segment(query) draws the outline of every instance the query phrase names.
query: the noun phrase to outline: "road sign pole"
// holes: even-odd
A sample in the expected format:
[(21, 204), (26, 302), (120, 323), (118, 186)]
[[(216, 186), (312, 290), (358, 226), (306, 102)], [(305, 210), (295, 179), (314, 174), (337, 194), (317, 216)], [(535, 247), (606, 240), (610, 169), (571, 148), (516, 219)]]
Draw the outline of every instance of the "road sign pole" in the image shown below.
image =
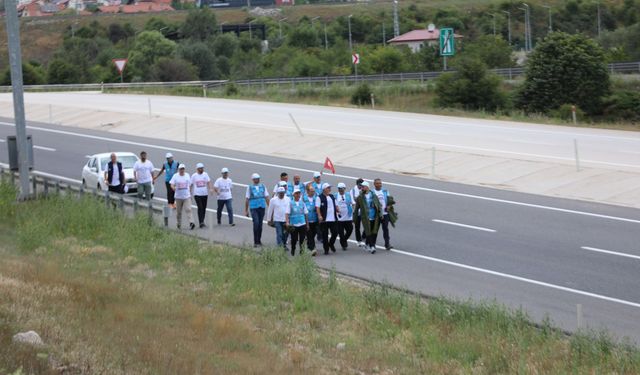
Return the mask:
[(121, 84), (123, 83), (123, 72), (120, 72)]
[(448, 70), (447, 69), (447, 56), (444, 56), (443, 59), (444, 71)]
[(16, 137), (18, 152), (19, 175), (20, 187), (19, 199), (23, 200), (28, 198), (30, 194), (29, 175), (28, 147), (26, 130), (23, 87), (23, 79), (19, 30), (19, 22), (15, 0), (5, 0), (5, 11), (6, 25), (8, 40), (8, 47), (14, 108), (14, 115), (16, 131)]

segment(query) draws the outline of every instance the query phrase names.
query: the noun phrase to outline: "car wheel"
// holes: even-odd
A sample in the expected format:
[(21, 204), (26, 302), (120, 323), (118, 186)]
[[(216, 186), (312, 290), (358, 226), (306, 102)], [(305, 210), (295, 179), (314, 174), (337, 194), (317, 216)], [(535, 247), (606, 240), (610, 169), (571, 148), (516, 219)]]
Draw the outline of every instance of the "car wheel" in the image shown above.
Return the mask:
[(87, 187), (86, 181), (84, 178), (82, 181), (82, 187), (86, 189)]

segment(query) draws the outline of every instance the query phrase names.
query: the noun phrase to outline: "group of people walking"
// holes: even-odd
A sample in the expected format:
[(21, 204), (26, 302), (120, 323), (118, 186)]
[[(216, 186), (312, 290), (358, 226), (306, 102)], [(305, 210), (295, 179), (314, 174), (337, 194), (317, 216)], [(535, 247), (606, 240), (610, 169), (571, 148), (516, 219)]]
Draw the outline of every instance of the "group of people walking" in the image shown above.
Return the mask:
[[(287, 173), (283, 172), (271, 195), (257, 172), (253, 174), (245, 195), (245, 215), (253, 220), (253, 247), (261, 247), (263, 223), (266, 219), (268, 225), (275, 228), (277, 245), (290, 250), (292, 256), (305, 249), (316, 255), (316, 242), (320, 243), (325, 255), (336, 252), (336, 241), (344, 252), (348, 249), (349, 240), (354, 232), (357, 246), (371, 253), (375, 253), (379, 228), (383, 229), (384, 249), (391, 250), (389, 225), (395, 226), (397, 215), (394, 208), (395, 200), (383, 186), (381, 179), (375, 179), (372, 185), (360, 177), (351, 190), (347, 190), (346, 184), (341, 182), (336, 185), (337, 192), (333, 193), (331, 184), (322, 181), (322, 173), (315, 172), (311, 181), (302, 183), (301, 176), (296, 175), (291, 182)], [(192, 196), (196, 203), (199, 228), (206, 228), (205, 218), (209, 194), (217, 194), (217, 224), (221, 225), (223, 209), (227, 210), (229, 224), (234, 227), (233, 202), (233, 182), (228, 168), (222, 168), (220, 177), (213, 182), (207, 173), (203, 163), (197, 163), (194, 174), (187, 173), (185, 164), (177, 162), (171, 152), (165, 155), (166, 159), (158, 173), (144, 151), (133, 167), (134, 177), (137, 183), (137, 194), (139, 199), (151, 199), (152, 185), (164, 175), (168, 206), (176, 210), (177, 228), (181, 229), (184, 215), (191, 230), (196, 228), (191, 209)], [(121, 193), (124, 177), (122, 166), (117, 160), (116, 154), (112, 154), (104, 178), (109, 190)]]

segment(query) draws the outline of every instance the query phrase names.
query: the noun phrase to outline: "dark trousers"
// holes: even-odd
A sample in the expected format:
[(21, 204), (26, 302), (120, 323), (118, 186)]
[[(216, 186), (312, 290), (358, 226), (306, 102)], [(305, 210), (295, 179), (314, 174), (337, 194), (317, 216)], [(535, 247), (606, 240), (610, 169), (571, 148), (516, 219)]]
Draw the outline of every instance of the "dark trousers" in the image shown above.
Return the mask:
[(119, 194), (123, 194), (124, 192), (124, 185), (113, 186), (109, 185), (111, 186), (108, 186), (108, 191), (111, 192)]
[(170, 204), (175, 204), (175, 193), (171, 187), (171, 186), (169, 182), (165, 182), (166, 189), (167, 193), (167, 203)]
[(254, 245), (261, 245), (261, 238), (262, 234), (263, 222), (265, 214), (265, 208), (254, 208), (250, 210), (253, 223)]
[(340, 242), (342, 248), (345, 249), (348, 247), (348, 240), (350, 237), (353, 231), (353, 222), (351, 221), (338, 221), (337, 223)]
[(300, 255), (302, 252), (302, 245), (304, 241), (306, 234), (306, 227), (305, 225), (297, 227), (292, 227), (295, 229), (294, 230), (291, 234), (291, 255), (294, 256), (295, 254), (296, 244), (299, 243), (300, 245)]
[(361, 242), (363, 238), (362, 232), (361, 231), (362, 221), (360, 216), (358, 215), (354, 215), (353, 220), (355, 235), (356, 240), (357, 242)]
[(203, 196), (195, 195), (194, 197), (197, 207), (197, 211), (199, 223), (201, 225), (205, 223), (205, 217), (207, 206), (208, 200), (208, 196)]
[(389, 248), (390, 244), (389, 226), (390, 220), (389, 215), (385, 214), (381, 222), (381, 224), (383, 232), (383, 236), (386, 248)]
[[(335, 243), (338, 235), (337, 226), (337, 222), (333, 221), (334, 222), (325, 222), (320, 223), (320, 230), (322, 235), (323, 243), (323, 248), (326, 255), (329, 250), (335, 251)], [(328, 236), (330, 232), (330, 237)]]
[(375, 225), (375, 220), (370, 220), (370, 234), (366, 236), (365, 242), (367, 246), (375, 247), (376, 245), (377, 237), (378, 233), (377, 232), (373, 232)]
[(229, 223), (229, 224), (233, 224), (233, 214), (232, 199), (227, 199), (229, 200), (217, 200), (217, 223), (221, 225), (221, 221), (222, 211), (225, 206), (226, 206)]
[(311, 251), (315, 250), (315, 237), (318, 231), (318, 223), (316, 222), (311, 222), (313, 223), (309, 223), (309, 229), (307, 232), (306, 240), (307, 242), (307, 246), (305, 247)]

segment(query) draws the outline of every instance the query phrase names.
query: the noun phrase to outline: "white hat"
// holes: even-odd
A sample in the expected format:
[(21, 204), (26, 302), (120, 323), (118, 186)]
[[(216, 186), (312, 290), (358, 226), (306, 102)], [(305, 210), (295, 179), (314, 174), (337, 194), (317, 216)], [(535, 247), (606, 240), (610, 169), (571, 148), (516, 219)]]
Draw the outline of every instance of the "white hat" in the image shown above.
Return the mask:
[(185, 169), (186, 168), (185, 164), (180, 164), (178, 167), (178, 169)]
[(332, 185), (328, 183), (324, 183), (322, 186), (322, 188), (323, 190), (327, 188), (330, 188)]
[(294, 195), (296, 193), (300, 193), (301, 191), (299, 187), (295, 187), (293, 191)]
[(229, 173), (229, 169), (225, 167), (221, 169), (221, 173)]
[(321, 173), (319, 172), (314, 172), (313, 176), (314, 178), (321, 177)]
[(283, 193), (285, 192), (285, 188), (283, 187), (278, 187), (276, 190), (277, 193)]
[(346, 185), (343, 183), (341, 182), (337, 184), (337, 188), (340, 189), (346, 189)]
[(260, 175), (257, 173), (253, 173), (251, 177), (251, 179), (260, 179)]
[(364, 187), (369, 187), (369, 185), (370, 187), (369, 182), (365, 181), (360, 185)]
[(167, 158), (173, 158), (173, 154), (169, 152), (167, 152), (165, 156)]
[(287, 182), (285, 181), (280, 181), (278, 184), (278, 186), (284, 187), (282, 186), (287, 186)]
[(196, 166), (197, 169), (202, 168), (204, 168), (204, 164), (202, 163), (197, 163)]

